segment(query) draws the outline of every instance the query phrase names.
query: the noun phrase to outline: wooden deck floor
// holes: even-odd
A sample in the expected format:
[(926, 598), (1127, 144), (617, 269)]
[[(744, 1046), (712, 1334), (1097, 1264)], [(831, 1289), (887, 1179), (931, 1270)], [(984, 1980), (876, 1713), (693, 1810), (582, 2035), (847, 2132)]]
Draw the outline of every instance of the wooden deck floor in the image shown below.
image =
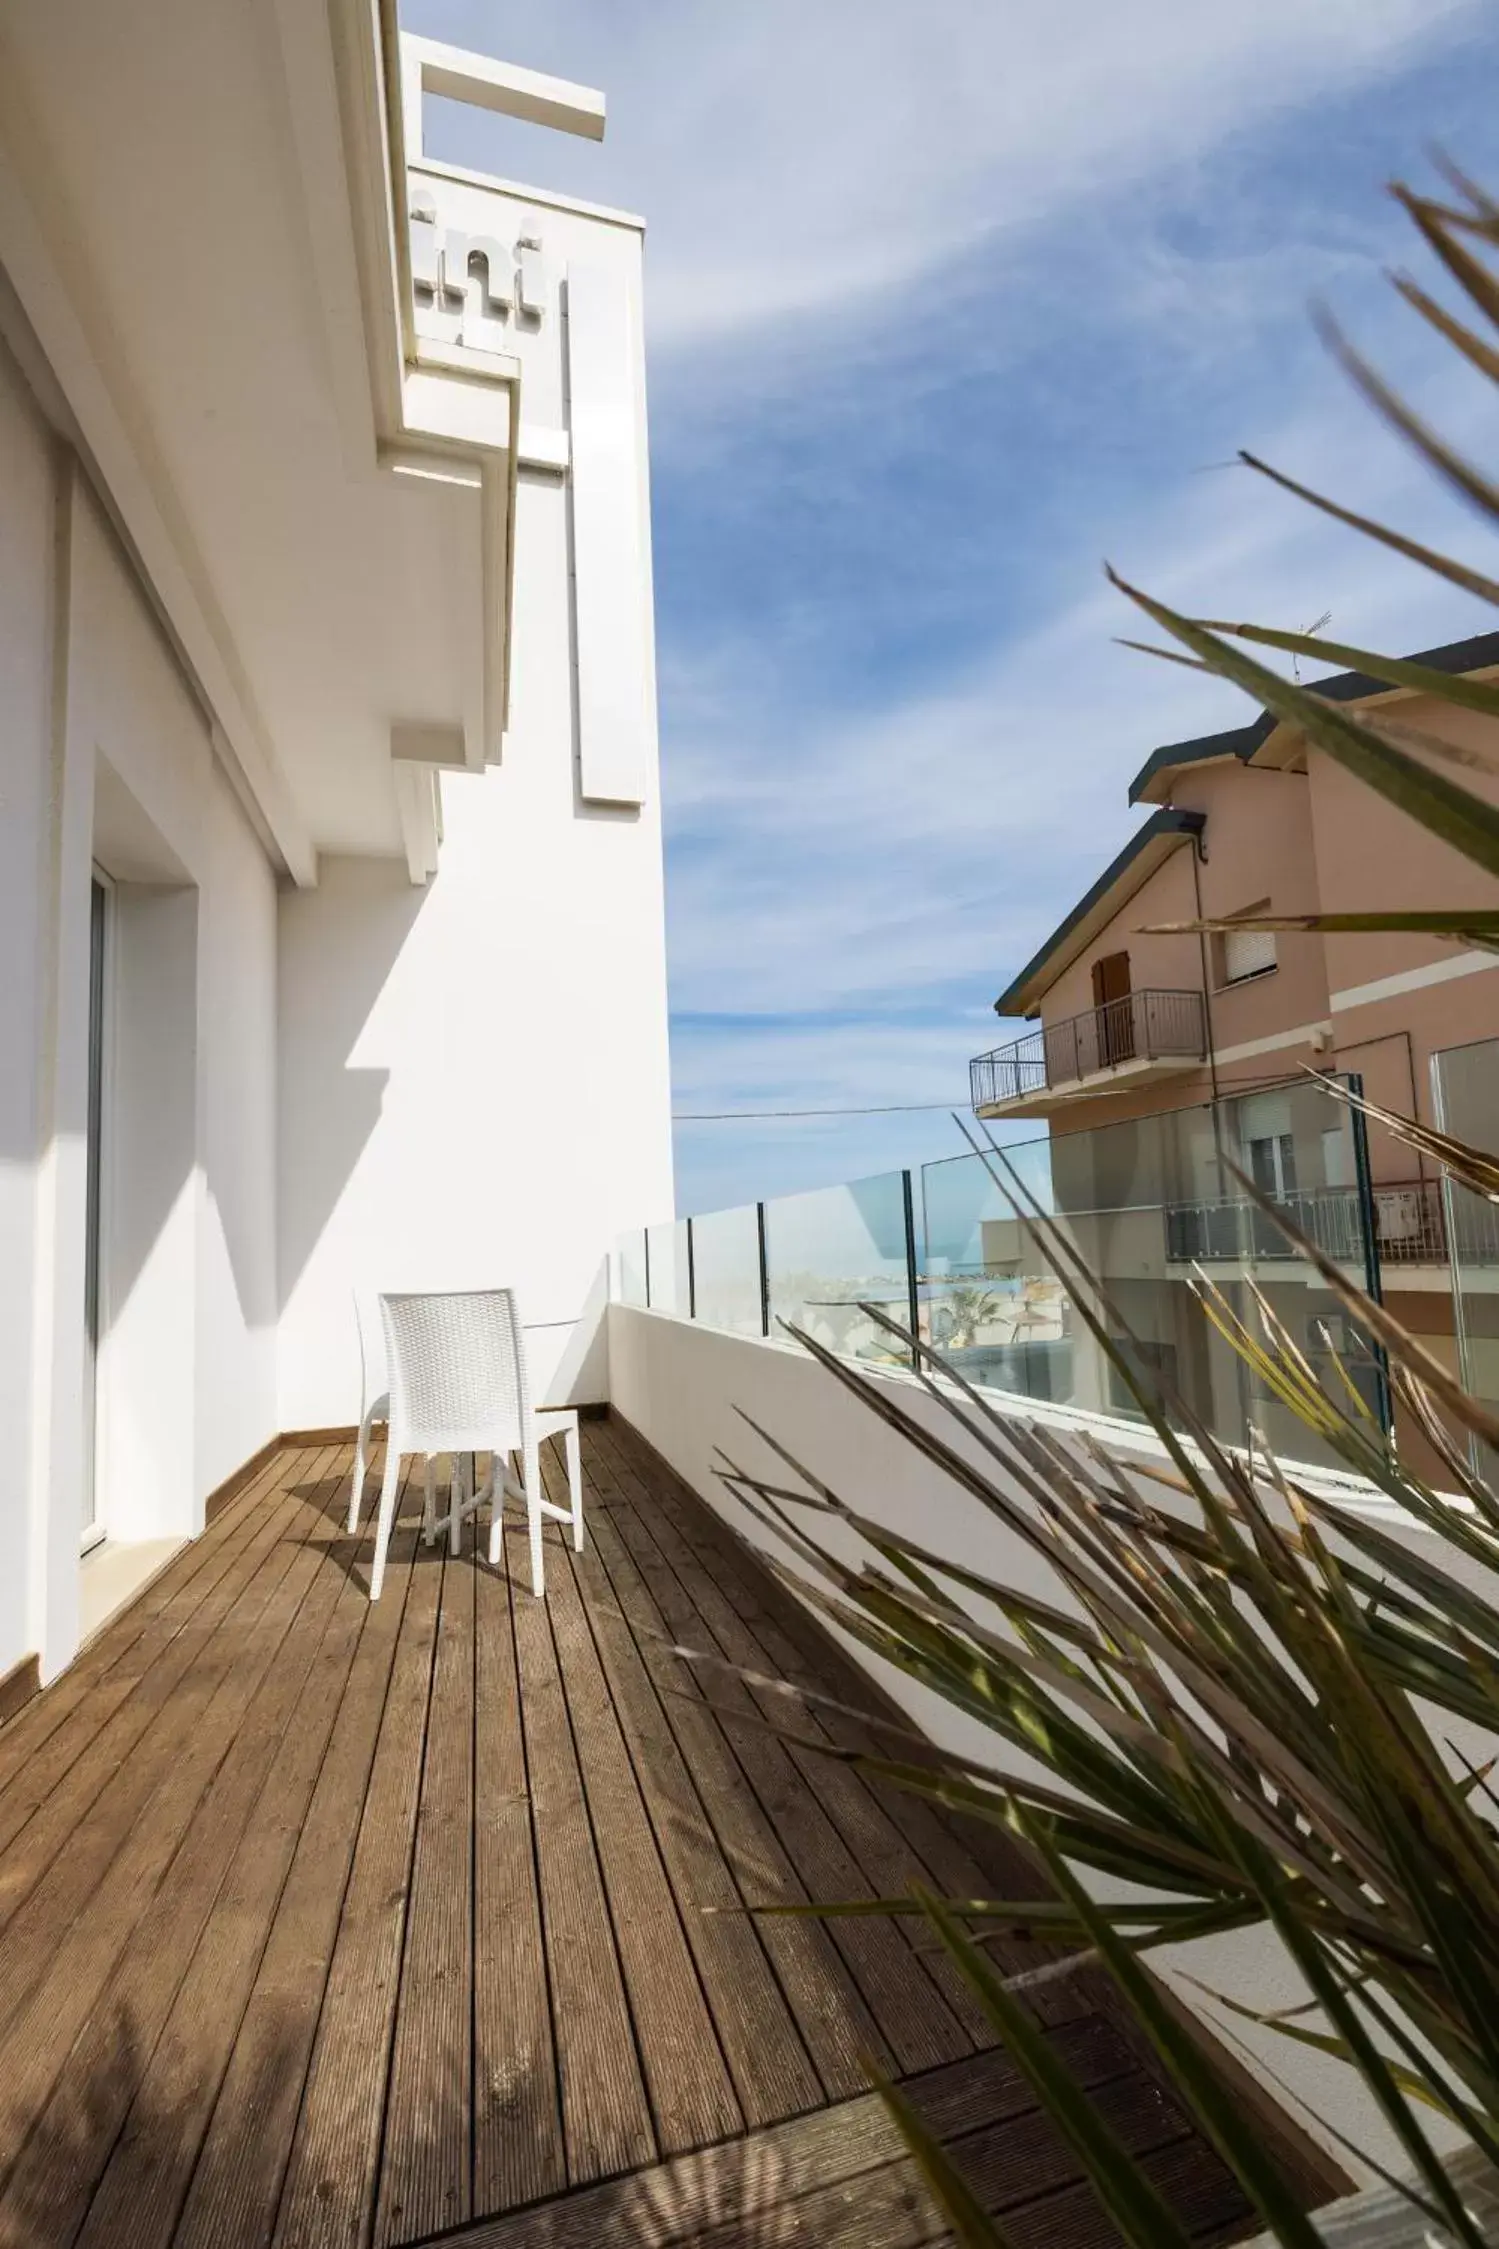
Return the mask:
[[(881, 1796), (847, 1766), (772, 1738), (752, 1690), (723, 1674), (703, 1686), (669, 1650), (673, 1639), (869, 1701), (856, 1673), (736, 1539), (617, 1420), (585, 1424), (587, 1552), (549, 1535), (548, 1600), (531, 1599), (518, 1529), (504, 1571), (420, 1546), (412, 1489), (380, 1603), (366, 1600), (368, 1548), (342, 1536), (349, 1448), (285, 1449), (54, 1686), (0, 1730), (0, 2244), (5, 2249), (208, 2249), (410, 2243), (441, 2235), (484, 2249), (591, 2249), (600, 2242), (913, 2249), (943, 2232), (867, 2080), (866, 2057), (905, 2080), (1019, 2239), (1076, 2249), (1115, 2238), (965, 1993), (905, 1923), (748, 1918), (743, 1903), (890, 1893), (916, 1879), (971, 1894), (1006, 1879), (990, 1844), (906, 1796)], [(1250, 2231), (1238, 2191), (1087, 1993), (1054, 1983), (1037, 2000), (1050, 2034), (1205, 2242)], [(871, 1739), (861, 1722), (827, 1718), (845, 1747)]]

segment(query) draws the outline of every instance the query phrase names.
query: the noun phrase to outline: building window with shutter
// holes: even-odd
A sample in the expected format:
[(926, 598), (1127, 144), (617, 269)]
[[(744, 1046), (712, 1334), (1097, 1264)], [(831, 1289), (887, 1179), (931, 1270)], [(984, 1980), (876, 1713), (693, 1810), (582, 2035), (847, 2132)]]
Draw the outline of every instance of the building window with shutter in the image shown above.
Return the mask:
[[(1272, 931), (1247, 928), (1220, 932), (1215, 941), (1217, 957), (1218, 980), (1221, 985), (1237, 984), (1265, 975), (1277, 967), (1276, 934)], [(1269, 912), (1270, 901), (1266, 899), (1239, 910), (1247, 916)]]

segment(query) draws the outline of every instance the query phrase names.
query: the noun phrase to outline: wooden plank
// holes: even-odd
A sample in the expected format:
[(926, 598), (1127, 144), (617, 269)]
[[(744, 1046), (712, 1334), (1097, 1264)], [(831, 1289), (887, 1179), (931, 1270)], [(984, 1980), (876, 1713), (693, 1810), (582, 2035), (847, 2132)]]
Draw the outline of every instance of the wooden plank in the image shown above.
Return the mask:
[[(119, 1737), (112, 1723), (0, 1861), (0, 1913), (6, 1964), (0, 2031), (3, 2042), (59, 1956), (99, 1961), (101, 1950), (143, 1907), (176, 1834), (163, 1809), (171, 1804), (184, 1821), (212, 1770), (201, 1766), (202, 1744), (218, 1737), (201, 1731), (222, 1696), (231, 1699), (258, 1653), (257, 1627), (315, 1519), (302, 1502), (291, 1499), (269, 1516), (264, 1532), (200, 1609), (191, 1640), (184, 1636), (170, 1665), (157, 1668), (152, 1691)], [(200, 1774), (194, 1794), (183, 1794), (188, 1771)]]
[[(272, 2235), (348, 1886), (412, 1580), (418, 1532), (412, 1523), (399, 1523), (390, 1547), (382, 1599), (371, 1605), (359, 1576), (353, 1580), (367, 1614), (350, 1679), (266, 1945), (231, 2051), (173, 2241), (173, 2249), (219, 2249), (227, 2241), (268, 2242)], [(397, 1515), (407, 1514), (412, 1496), (404, 1483)]]
[[(0, 1734), (0, 1809), (19, 1775), (31, 1776), (41, 1749), (69, 1719), (75, 1722), (76, 1737), (59, 1769), (63, 1769), (97, 1731), (104, 1715), (131, 1689), (154, 1655), (191, 1615), (199, 1599), (221, 1576), (251, 1528), (256, 1505), (279, 1490), (278, 1463), (272, 1463), (210, 1533), (183, 1548), (128, 1607)], [(123, 1687), (117, 1687), (117, 1672), (127, 1658), (134, 1658)]]
[[(639, 1566), (611, 1513), (597, 1508), (589, 1519), (590, 1546), (607, 1574), (687, 1768), (691, 1772), (741, 1897), (763, 1903), (805, 1904), (809, 1893), (773, 1824), (748, 1784), (720, 1719), (706, 1707), (687, 1667), (670, 1653), (671, 1632), (645, 1574), (658, 1568), (659, 1559), (648, 1545)], [(894, 2066), (890, 2052), (825, 1924), (810, 1919), (776, 1917), (755, 1924), (828, 2099), (862, 2091), (867, 2083), (866, 2055), (888, 2070)], [(670, 1581), (661, 1588), (669, 1601), (676, 1589)]]
[(605, 1572), (590, 1544), (580, 1556), (564, 1541), (624, 1735), (747, 2125), (752, 2130), (821, 2104), (823, 2091), (753, 1920), (744, 1913), (742, 1897)]
[(547, 1598), (560, 1667), (660, 2151), (669, 2155), (741, 2132), (745, 2123), (704, 1996), (571, 1569), (564, 1540), (558, 1536), (548, 1573)]
[[(947, 2238), (941, 2215), (915, 2162), (904, 2156), (882, 2167), (829, 2183), (776, 2205), (782, 2237), (816, 2243), (819, 2249), (912, 2249)], [(1080, 2167), (1075, 2153), (1044, 2114), (1033, 2108), (1023, 2114), (994, 2119), (982, 2132), (948, 2141), (948, 2148), (987, 2209), (1007, 2214), (1041, 2195), (1077, 2181)], [(1164, 2129), (1150, 2083), (1138, 2075), (1111, 2081), (1092, 2090), (1093, 2101), (1132, 2152), (1144, 2152), (1161, 2144)], [(693, 2236), (694, 2249), (759, 2249), (764, 2237), (764, 2213), (755, 2200), (743, 2211)], [(1172, 2131), (1179, 2137), (1184, 2122), (1178, 2111)]]
[[(598, 2242), (628, 2241), (634, 2249), (672, 2249), (739, 2213), (751, 2200), (763, 2223), (769, 2210), (826, 2185), (846, 2184), (903, 2158), (904, 2142), (882, 2099), (869, 2093), (730, 2142), (675, 2159), (646, 2172), (560, 2197), (549, 2204), (459, 2232), (445, 2249), (593, 2249)], [(903, 2088), (935, 2132), (944, 2139), (1026, 2115), (1037, 2106), (1028, 2082), (1005, 2052), (993, 2049), (906, 2082)], [(1084, 2088), (1091, 2090), (1129, 2072), (1132, 2059), (1111, 2028), (1096, 2017), (1049, 2034), (1060, 2058)]]
[[(149, 2068), (164, 2024), (276, 1760), (295, 1765), (299, 1745), (285, 1743), (340, 1594), (348, 1584), (313, 1541), (302, 1545), (260, 1627), (269, 1650), (253, 1694), (235, 1723), (229, 1747), (193, 1812), (168, 1872), (133, 1932), (88, 2019), (0, 2197), (0, 2240), (11, 2227), (26, 2228), (48, 2241), (71, 2242), (88, 2211), (94, 2184)], [(69, 2125), (81, 2108), (89, 2119), (89, 2160), (81, 2162)], [(147, 2114), (138, 2119), (153, 2140), (165, 2119)], [(223, 2004), (223, 1992), (212, 1992), (213, 2006)]]
[[(758, 1668), (880, 1716), (910, 1720), (885, 1698), (742, 1540), (625, 1424), (614, 1420), (604, 1440), (620, 1460), (636, 1459), (641, 1484), (655, 1495), (677, 1534), (692, 1548), (715, 1587), (737, 1615)], [(831, 1775), (829, 1809), (883, 1894), (896, 1895), (917, 1879), (947, 1897), (1044, 1897), (1045, 1877), (1024, 1851), (1000, 1831), (971, 1820), (961, 1829), (916, 1795), (847, 1773), (847, 1767), (795, 1752), (815, 1783), (819, 1771)], [(921, 1762), (921, 1751), (840, 1710), (792, 1703), (760, 1691), (755, 1697), (767, 1719), (845, 1748)], [(1100, 2001), (1100, 1978), (1079, 1974), (1032, 1991), (1027, 2002), (1042, 2021), (1061, 2022), (1095, 2010)], [(945, 1995), (977, 2041), (986, 2041), (985, 2022), (952, 1963), (938, 1967)], [(1013, 1971), (1034, 1968), (1051, 1956), (1048, 1948), (1018, 1939), (992, 1945), (993, 1955)], [(712, 1693), (714, 1673), (706, 1672), (703, 1687)], [(978, 1840), (982, 1860), (969, 1845)]]
[[(969, 1898), (996, 1895), (991, 1875), (1002, 1862), (1006, 1897), (1045, 1896), (1045, 1881), (1024, 1854), (996, 1833), (989, 1857), (989, 1874), (923, 1799), (860, 1775), (836, 1760), (794, 1748), (791, 1754), (821, 1796), (844, 1838), (882, 1896), (904, 1895), (916, 1881), (944, 1895)], [(725, 1615), (734, 1618), (735, 1661), (861, 1707), (873, 1700), (869, 1682), (855, 1678), (844, 1685), (829, 1658), (836, 1645), (813, 1617), (793, 1636), (784, 1610), (797, 1604), (741, 1539), (675, 1477), (655, 1467), (641, 1452), (640, 1481), (712, 1583), (715, 1600), (706, 1621), (716, 1630)], [(909, 1758), (911, 1752), (844, 1712), (751, 1689), (765, 1719), (840, 1748)], [(954, 1964), (942, 1957), (933, 1970), (950, 2005), (977, 2045), (991, 2042), (987, 2019)], [(1031, 2006), (1043, 2020), (1064, 2020), (1094, 2010), (1097, 1993), (1079, 1993), (1071, 1980), (1033, 1992)], [(1051, 1955), (1019, 1939), (991, 1946), (994, 1956), (1013, 1971), (1039, 1966)], [(637, 1447), (613, 1424), (602, 1440), (617, 1463), (626, 1466)], [(902, 1924), (910, 1940), (927, 1950), (927, 1939), (910, 1924)], [(716, 1673), (705, 1671), (703, 1687), (712, 1694)], [(719, 1649), (730, 1652), (720, 1630)]]
[[(285, 1883), (356, 1664), (371, 1604), (335, 1555), (324, 1560), (324, 1573), (339, 1575), (335, 1606), (299, 1697), (295, 1717), (263, 1787), (201, 1941), (194, 1952), (78, 2236), (76, 2249), (106, 2249), (125, 2241), (135, 2249), (164, 2249), (174, 2231)], [(309, 1620), (305, 1607), (297, 1629), (305, 1631)]]
[(4, 1929), (34, 1883), (97, 1805), (105, 1788), (118, 1787), (136, 1744), (161, 1727), (177, 1696), (187, 1691), (219, 1627), (294, 1522), (309, 1531), (313, 1520), (289, 1489), (279, 1494), (227, 1549), (223, 1567), (204, 1581), (158, 1635), (142, 1635), (110, 1676), (39, 1750), (0, 1798), (0, 1930)]
[[(1082, 2175), (1079, 2158), (1048, 2116), (1039, 2111), (1023, 2120), (991, 2125), (952, 2141), (950, 2151), (984, 2205), (997, 2212), (1020, 2206), (1039, 2195), (1076, 2181)], [(1202, 2148), (1184, 2111), (1154, 2077), (1136, 2068), (1091, 2090), (1092, 2107), (1130, 2154), (1140, 2155), (1187, 2139)]]
[(363, 2241), (373, 2220), (393, 2022), (403, 1948), (416, 1817), (428, 1720), (444, 1549), (420, 1544), (417, 1552), (359, 1833), (274, 2234), (277, 2249)]
[[(1230, 2173), (1198, 2137), (1192, 2137), (1137, 2157), (1140, 2168), (1166, 2198), (1191, 2238), (1208, 2244), (1241, 2240), (1259, 2230), (1259, 2220)], [(1121, 2237), (1101, 2207), (1090, 2184), (1079, 2183), (1005, 2214), (1005, 2226), (1017, 2249), (1120, 2249)]]
[[(788, 1758), (822, 1807), (875, 1896), (904, 1898), (915, 1885), (938, 1887), (932, 1871), (911, 1844), (902, 1826), (883, 1808), (872, 1789), (853, 1767), (792, 1743), (787, 1745)], [(911, 1921), (899, 1920), (893, 1924), (945, 2002), (971, 2048), (994, 2043), (988, 2017), (950, 1958), (935, 1951), (926, 1930)], [(705, 1619), (724, 1653), (734, 1661), (774, 1674), (778, 1668), (773, 1655), (737, 1618), (732, 1607), (697, 1564), (688, 1587), (702, 1612), (706, 1601), (712, 1611)], [(750, 1687), (750, 1699), (768, 1724), (832, 1742), (827, 1725), (806, 1705), (798, 1710), (768, 1690)], [(686, 1534), (674, 1503), (666, 1502), (663, 1516), (679, 1534), (673, 1548), (678, 1574), (687, 1577), (682, 1559)], [(704, 1683), (710, 1693), (718, 1691), (711, 1673)], [(949, 2047), (961, 2051), (964, 2043), (953, 2034)]]
[[(800, 1651), (803, 1669), (841, 1699), (880, 1717), (909, 1727), (909, 1717), (793, 1593), (764, 1566), (735, 1531), (698, 1497), (647, 1440), (618, 1414), (609, 1415), (610, 1435), (635, 1463), (649, 1488), (659, 1483), (681, 1495), (703, 1534), (712, 1541), (716, 1569), (726, 1563), (732, 1575), (747, 1567), (753, 1573), (757, 1612)], [(899, 1801), (923, 1823), (908, 1832), (926, 1834), (925, 1820), (948, 1835), (983, 1872), (980, 1894), (1029, 1896), (1044, 1893), (1044, 1876), (1014, 1839), (992, 1824), (902, 1795)], [(1096, 2000), (1098, 1984), (1079, 2003), (1083, 2012)], [(965, 1890), (966, 1880), (952, 1880), (953, 1895)], [(934, 1745), (926, 1751), (933, 1764), (940, 1760)], [(1080, 2010), (1069, 2004), (1066, 2015)]]
[(572, 1737), (546, 1601), (532, 1597), (526, 1577), (517, 1582), (512, 1571), (512, 1607), (523, 1726), (547, 1956), (551, 1976), (554, 2043), (557, 2051), (568, 2178), (573, 2185), (652, 2162), (659, 2153), (635, 2045), (619, 1960)]
[[(827, 1775), (814, 1773), (774, 1736), (749, 1689), (730, 1673), (718, 1674), (713, 1683), (713, 1699), (725, 1715), (724, 1726), (748, 1780), (784, 1839), (815, 1901), (868, 1900), (886, 1893), (871, 1881), (826, 1809)], [(901, 1925), (887, 1918), (831, 1919), (826, 1923), (903, 2074), (959, 2057), (975, 2046)], [(670, 1573), (678, 1588), (675, 1617), (667, 1611), (678, 1641), (689, 1646), (718, 1646), (731, 1662), (754, 1662), (756, 1653), (705, 1573), (678, 1540), (660, 1537), (640, 1504), (618, 1508), (619, 1524), (638, 1559), (647, 1544), (654, 1545), (663, 1573)], [(627, 1468), (621, 1500), (631, 1500)], [(670, 1599), (668, 1574), (659, 1578)], [(607, 1444), (607, 1428), (599, 1433), (601, 1446)]]
[(377, 2244), (404, 2242), (455, 2226), (472, 2216), (471, 2148), (472, 2080), (472, 1885), (476, 1570), (468, 1559), (449, 1560), (443, 1573), (433, 1685), (387, 2101), (387, 2120), (375, 2232)]
[(476, 1564), (474, 1931), (474, 2092), (473, 2199), (476, 2212), (497, 2211), (539, 2198), (566, 2186), (567, 2170), (519, 1692), (510, 1586), (503, 1564), (497, 1573)]
[[(67, 1853), (61, 1870), (67, 1882), (42, 1881), (13, 1922), (6, 1939), (7, 1987), (14, 1980), (17, 1992), (5, 2030), (0, 2078), (0, 2145), (14, 2156), (127, 1943), (143, 1917), (300, 1605), (318, 1559), (316, 1550), (287, 1539), (256, 1575), (203, 1667), (217, 1681), (210, 1699), (179, 1715), (180, 1731), (164, 1728), (156, 1762), (139, 1751), (125, 1772), (146, 1767), (156, 1785), (131, 1804), (128, 1825), (112, 1817), (91, 1825), (92, 1852), (79, 1837)], [(80, 1864), (92, 1874), (72, 1927), (52, 1907), (64, 1893), (72, 1905)], [(93, 1871), (99, 1853), (106, 1872)]]

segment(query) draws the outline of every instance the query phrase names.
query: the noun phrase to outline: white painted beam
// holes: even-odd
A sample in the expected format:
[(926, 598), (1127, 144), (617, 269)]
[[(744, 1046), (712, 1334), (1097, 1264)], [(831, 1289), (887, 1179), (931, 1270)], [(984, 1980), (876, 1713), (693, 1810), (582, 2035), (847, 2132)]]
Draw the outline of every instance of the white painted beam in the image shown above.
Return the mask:
[(421, 150), (420, 95), (428, 93), (596, 141), (605, 133), (605, 98), (601, 92), (408, 33), (401, 34), (403, 72), (408, 88), (405, 123), (407, 161), (419, 160)]
[(437, 869), (441, 831), (440, 799), (437, 772), (432, 766), (415, 763), (406, 758), (393, 761), (397, 805), (409, 878), (413, 885), (424, 886)]
[(635, 387), (624, 377), (634, 351), (632, 308), (623, 277), (603, 268), (574, 262), (568, 272), (568, 352), (580, 790), (587, 800), (630, 805), (644, 802), (652, 748), (648, 629), (643, 600), (644, 473), (635, 412)]

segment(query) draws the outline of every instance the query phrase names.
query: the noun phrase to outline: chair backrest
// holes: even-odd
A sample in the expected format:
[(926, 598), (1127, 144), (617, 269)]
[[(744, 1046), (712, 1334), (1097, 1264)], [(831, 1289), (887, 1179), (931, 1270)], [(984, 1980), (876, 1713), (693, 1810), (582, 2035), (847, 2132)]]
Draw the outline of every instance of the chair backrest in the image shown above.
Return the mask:
[(380, 1304), (389, 1366), (392, 1416), (391, 1439), (404, 1451), (509, 1450), (523, 1445), (528, 1431), (529, 1409), (522, 1330), (513, 1290), (497, 1290), (440, 1294), (382, 1294)]

